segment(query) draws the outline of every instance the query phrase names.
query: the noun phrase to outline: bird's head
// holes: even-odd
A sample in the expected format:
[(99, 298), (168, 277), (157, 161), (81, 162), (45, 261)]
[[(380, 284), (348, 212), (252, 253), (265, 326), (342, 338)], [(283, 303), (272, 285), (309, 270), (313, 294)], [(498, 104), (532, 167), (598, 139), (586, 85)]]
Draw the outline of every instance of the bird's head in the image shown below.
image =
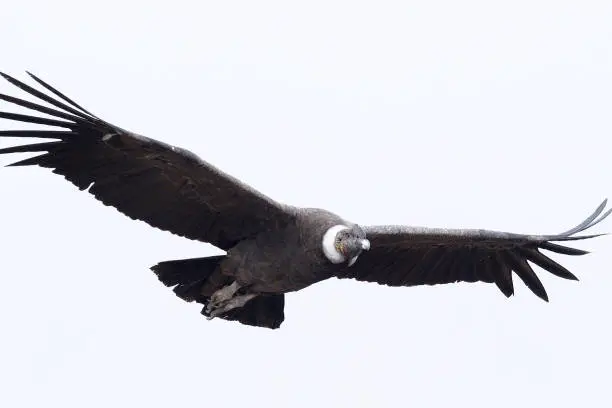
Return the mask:
[(323, 240), (323, 251), (328, 260), (336, 264), (347, 262), (348, 266), (352, 266), (356, 261), (362, 251), (370, 249), (370, 243), (366, 236), (365, 232), (360, 226), (356, 225), (349, 227), (342, 225), (336, 225), (328, 230), (325, 234)]

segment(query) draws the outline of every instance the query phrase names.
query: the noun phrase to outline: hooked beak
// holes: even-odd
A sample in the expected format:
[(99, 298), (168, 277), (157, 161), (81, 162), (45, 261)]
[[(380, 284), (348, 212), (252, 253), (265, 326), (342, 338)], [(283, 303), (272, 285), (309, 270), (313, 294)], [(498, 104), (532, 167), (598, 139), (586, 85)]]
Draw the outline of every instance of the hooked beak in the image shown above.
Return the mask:
[(364, 239), (362, 240), (361, 241), (361, 245), (362, 249), (367, 251), (368, 250), (370, 249), (370, 241), (368, 239)]
[[(360, 239), (361, 249), (366, 251), (370, 249), (370, 241), (367, 239)], [(348, 263), (348, 267), (352, 266), (357, 260), (359, 256), (359, 254), (349, 259)]]

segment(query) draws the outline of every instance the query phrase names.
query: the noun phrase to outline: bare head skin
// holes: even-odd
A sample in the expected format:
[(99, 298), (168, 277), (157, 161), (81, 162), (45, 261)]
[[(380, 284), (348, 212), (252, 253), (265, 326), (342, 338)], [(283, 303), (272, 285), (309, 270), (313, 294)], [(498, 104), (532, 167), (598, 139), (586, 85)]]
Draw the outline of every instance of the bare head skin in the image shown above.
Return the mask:
[(337, 225), (330, 228), (324, 235), (322, 243), (322, 248), (325, 255), (328, 260), (335, 264), (347, 262), (350, 267), (355, 263), (362, 251), (370, 249), (370, 244), (363, 229), (357, 225), (350, 227), (343, 225)]

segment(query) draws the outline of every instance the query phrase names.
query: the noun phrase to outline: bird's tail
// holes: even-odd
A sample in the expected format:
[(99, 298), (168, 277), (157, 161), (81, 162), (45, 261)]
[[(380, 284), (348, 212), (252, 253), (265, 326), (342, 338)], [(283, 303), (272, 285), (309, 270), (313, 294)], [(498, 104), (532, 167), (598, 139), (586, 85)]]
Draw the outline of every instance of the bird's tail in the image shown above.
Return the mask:
[[(210, 287), (212, 282), (212, 290), (220, 289), (224, 286), (231, 283), (231, 278), (218, 280), (218, 267), (225, 257), (225, 255), (207, 257), (165, 261), (159, 263), (151, 268), (164, 285), (171, 287), (176, 295), (187, 302), (196, 302), (203, 305), (202, 314), (206, 315), (205, 310), (209, 300), (208, 294), (203, 294), (202, 290), (204, 286)], [(247, 325), (277, 329), (284, 320), (284, 294), (274, 294), (272, 295), (259, 295), (240, 308), (234, 309), (219, 317), (226, 320), (236, 321)]]

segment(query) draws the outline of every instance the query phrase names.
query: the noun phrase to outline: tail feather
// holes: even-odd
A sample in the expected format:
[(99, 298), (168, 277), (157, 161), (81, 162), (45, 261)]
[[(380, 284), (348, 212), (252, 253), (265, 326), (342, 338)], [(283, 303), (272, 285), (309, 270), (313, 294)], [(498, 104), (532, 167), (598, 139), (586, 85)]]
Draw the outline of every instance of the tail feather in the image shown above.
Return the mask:
[(201, 295), (200, 291), (207, 279), (211, 276), (225, 256), (211, 256), (213, 257), (196, 258), (177, 260), (173, 260), (161, 262), (151, 268), (158, 278), (165, 286), (172, 287), (176, 295), (187, 302), (195, 301), (203, 304), (207, 299)]
[(218, 265), (225, 257), (224, 255), (210, 257), (173, 260), (161, 262), (151, 268), (165, 286), (173, 286), (179, 284), (189, 283), (194, 281), (208, 278), (214, 272)]
[(265, 327), (273, 329), (279, 328), (284, 320), (284, 294), (276, 294), (272, 295), (261, 295), (248, 302), (244, 307), (231, 310), (225, 315), (221, 317), (226, 320), (237, 321), (246, 325)]
[[(208, 257), (166, 261), (159, 263), (151, 268), (161, 282), (168, 287), (172, 287), (175, 294), (180, 298), (188, 302), (195, 302), (205, 305), (201, 313), (206, 316), (206, 307), (209, 301), (209, 297), (202, 293), (202, 288), (215, 279), (209, 281), (226, 255)], [(234, 309), (218, 317), (230, 321), (237, 321), (246, 325), (277, 329), (284, 320), (284, 294), (267, 294), (257, 296), (240, 308)], [(220, 282), (215, 290), (231, 283), (231, 278), (227, 280)]]

